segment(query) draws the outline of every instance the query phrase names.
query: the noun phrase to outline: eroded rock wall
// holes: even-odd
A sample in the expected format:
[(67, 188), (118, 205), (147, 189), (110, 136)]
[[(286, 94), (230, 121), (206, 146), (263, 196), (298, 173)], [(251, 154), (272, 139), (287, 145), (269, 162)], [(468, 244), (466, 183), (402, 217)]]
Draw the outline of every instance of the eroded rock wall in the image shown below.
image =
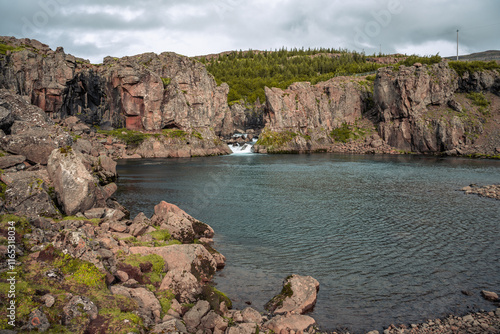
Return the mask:
[(116, 128), (125, 127), (130, 129), (152, 131), (167, 128), (191, 129), (196, 128), (209, 128), (219, 135), (222, 130), (223, 120), (230, 111), (226, 101), (229, 88), (225, 83), (219, 86), (201, 63), (186, 57), (171, 53), (163, 53), (159, 55), (148, 53), (131, 57), (117, 58), (107, 57), (102, 65), (93, 65), (82, 59), (66, 54), (62, 48), (53, 51), (46, 45), (34, 40), (19, 40), (12, 38), (2, 37), (0, 42), (20, 48), (0, 57), (0, 87), (12, 90), (21, 95), (56, 119), (60, 119), (74, 115), (90, 124), (107, 124)]

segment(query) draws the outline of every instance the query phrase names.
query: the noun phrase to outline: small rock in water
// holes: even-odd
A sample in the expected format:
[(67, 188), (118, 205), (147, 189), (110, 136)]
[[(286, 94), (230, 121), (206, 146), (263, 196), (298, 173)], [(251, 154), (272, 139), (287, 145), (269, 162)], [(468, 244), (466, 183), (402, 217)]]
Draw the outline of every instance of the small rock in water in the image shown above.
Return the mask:
[(484, 299), (491, 301), (496, 301), (500, 298), (499, 297), (497, 293), (484, 290), (482, 290), (481, 293)]
[(461, 293), (467, 296), (473, 296), (473, 292), (466, 290), (462, 290)]

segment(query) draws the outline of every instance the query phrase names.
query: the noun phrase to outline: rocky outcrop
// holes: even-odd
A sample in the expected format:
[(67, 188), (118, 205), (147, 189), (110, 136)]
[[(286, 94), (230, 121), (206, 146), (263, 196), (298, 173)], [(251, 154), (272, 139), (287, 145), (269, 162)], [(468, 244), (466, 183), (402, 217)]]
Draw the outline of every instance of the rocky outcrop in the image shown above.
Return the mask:
[[(222, 131), (223, 121), (231, 113), (227, 104), (227, 94), (230, 88), (225, 84), (218, 86), (200, 62), (172, 53), (163, 53), (159, 55), (149, 53), (131, 57), (117, 58), (107, 57), (102, 65), (92, 65), (85, 61), (66, 54), (62, 48), (52, 51), (48, 46), (33, 40), (2, 37), (0, 42), (17, 47), (14, 52), (8, 51), (6, 55), (0, 55), (0, 88), (7, 88), (26, 98), (30, 102), (40, 108), (54, 119), (63, 119), (69, 116), (76, 116), (88, 124), (119, 128), (125, 127), (132, 130), (157, 131), (164, 129), (180, 129), (188, 131), (194, 130), (204, 132), (205, 146), (198, 150), (188, 147), (187, 151), (177, 155), (210, 155), (231, 152), (222, 142), (214, 143)], [(0, 128), (13, 120), (0, 113)], [(235, 127), (230, 123), (225, 129), (230, 132)]]
[[(313, 86), (307, 83), (294, 83), (288, 89), (266, 88), (267, 107), (265, 117), (266, 125), (254, 150), (261, 153), (302, 152), (333, 152), (380, 153), (414, 152), (427, 153), (443, 153), (451, 155), (465, 155), (477, 153), (496, 155), (500, 146), (500, 135), (497, 124), (500, 119), (499, 99), (500, 75), (495, 71), (465, 72), (461, 77), (445, 61), (430, 66), (417, 63), (412, 66), (385, 67), (379, 69), (374, 80), (373, 76), (361, 77), (339, 77)], [(358, 146), (353, 149), (340, 143)], [(480, 96), (469, 95), (476, 91)]]
[[(497, 130), (486, 124), (489, 119), (497, 117), (498, 111), (495, 103), (490, 110), (478, 108), (469, 96), (464, 96), (467, 91), (479, 92), (498, 91), (498, 84), (500, 77), (498, 73), (490, 71), (476, 72), (471, 74), (467, 71), (462, 78), (444, 62), (430, 66), (416, 64), (410, 67), (401, 66), (398, 72), (390, 68), (379, 69), (375, 82), (374, 99), (379, 119), (379, 131), (381, 136), (388, 144), (401, 150), (426, 153), (449, 152), (456, 154), (472, 151), (494, 154), (496, 144), (483, 145), (479, 147), (471, 147), (481, 137), (498, 137)], [(494, 94), (485, 97), (490, 100), (497, 100)]]
[[(381, 138), (370, 138), (375, 132), (375, 127), (371, 119), (367, 115), (373, 105), (372, 93), (373, 83), (365, 77), (338, 77), (313, 85), (307, 82), (294, 83), (286, 90), (275, 88), (266, 88), (266, 112), (264, 117), (266, 125), (254, 147), (254, 152), (265, 153), (274, 153), (333, 152), (340, 152), (353, 151), (357, 153), (389, 153), (391, 149), (382, 143), (378, 145), (371, 145), (372, 142)], [(336, 136), (334, 132), (340, 132), (342, 136)], [(349, 148), (344, 146), (349, 143)]]
[(7, 90), (0, 89), (0, 107), (5, 115), (4, 120), (8, 119), (11, 121), (4, 121), (2, 129), (7, 135), (0, 138), (0, 146), (3, 150), (16, 155), (21, 155), (25, 156), (27, 160), (33, 163), (47, 164), (47, 159), (50, 153), (56, 148), (71, 145), (72, 141), (71, 137), (65, 132), (54, 124), (41, 109), (35, 106), (31, 105), (21, 97)]
[(500, 200), (500, 185), (490, 185), (481, 187), (477, 185), (473, 184), (470, 185), (465, 187), (461, 189), (461, 190), (465, 192), (465, 194), (475, 194), (484, 197)]
[(295, 131), (311, 129), (320, 129), (331, 130), (338, 127), (344, 123), (354, 124), (357, 119), (361, 118), (367, 107), (365, 99), (369, 94), (369, 88), (362, 83), (363, 79), (340, 77), (321, 82), (313, 86), (306, 82), (295, 83), (285, 90), (274, 88), (266, 88), (267, 113), (265, 117), (267, 128), (272, 131), (282, 131), (286, 130)]
[(409, 67), (402, 66), (399, 71), (395, 71), (391, 68), (380, 69), (375, 80), (374, 95), (374, 100), (378, 110), (380, 120), (379, 129), (382, 138), (392, 146), (402, 150), (421, 152), (436, 152), (450, 150), (458, 146), (460, 141), (465, 141), (465, 128), (459, 117), (453, 117), (448, 125), (446, 120), (426, 118), (429, 108), (442, 106), (446, 108), (454, 93), (458, 88), (458, 75), (443, 62), (430, 67), (418, 65)]
[(306, 276), (292, 275), (287, 277), (283, 283), (283, 287), (281, 292), (270, 300), (266, 305), (266, 309), (276, 314), (303, 314), (313, 309), (317, 299), (317, 293), (319, 289), (319, 282), (311, 276)]
[(163, 201), (155, 206), (155, 212), (151, 219), (153, 224), (169, 231), (174, 238), (185, 243), (192, 243), (194, 239), (207, 238), (211, 238), (215, 235), (213, 229), (209, 226), (197, 220), (175, 205)]
[(73, 215), (79, 212), (84, 212), (92, 208), (96, 204), (97, 198), (97, 186), (93, 177), (85, 166), (81, 154), (76, 153), (70, 148), (64, 149), (54, 150), (49, 157), (47, 167), (49, 175), (53, 181), (56, 194), (59, 202), (62, 206), (64, 211), (67, 215)]

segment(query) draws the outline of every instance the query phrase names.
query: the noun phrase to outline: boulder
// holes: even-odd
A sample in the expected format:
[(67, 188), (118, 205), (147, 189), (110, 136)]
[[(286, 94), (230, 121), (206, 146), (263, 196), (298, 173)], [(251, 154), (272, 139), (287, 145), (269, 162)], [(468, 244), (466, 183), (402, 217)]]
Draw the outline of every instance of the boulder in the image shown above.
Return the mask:
[(306, 332), (310, 327), (315, 325), (315, 320), (308, 316), (296, 314), (291, 314), (289, 315), (281, 316), (277, 316), (266, 322), (264, 325), (267, 329), (274, 331), (274, 333), (282, 333), (283, 330), (286, 333), (290, 333), (290, 331), (301, 332)]
[(209, 302), (203, 300), (199, 300), (183, 317), (183, 321), (184, 321), (189, 332), (194, 332), (200, 324), (202, 319), (210, 310), (210, 306)]
[(150, 221), (155, 225), (156, 225), (168, 230), (173, 237), (185, 243), (192, 243), (195, 238), (205, 237), (209, 238), (213, 237), (214, 233), (213, 229), (209, 226), (197, 220), (175, 205), (163, 201), (155, 206), (155, 212)]
[(196, 278), (191, 272), (183, 270), (177, 269), (172, 269), (174, 270), (169, 270), (163, 279), (159, 290), (171, 290), (178, 298), (181, 303), (190, 303), (195, 301), (197, 296), (201, 294), (202, 290), (200, 284)]
[(263, 318), (261, 314), (256, 310), (250, 307), (248, 307), (241, 311), (242, 319), (243, 317), (243, 322), (248, 323), (252, 323), (259, 324), (261, 323)]
[(0, 157), (0, 169), (6, 169), (17, 165), (23, 163), (26, 159), (26, 157), (21, 155), (10, 155), (6, 156)]
[(73, 296), (67, 304), (63, 308), (64, 323), (68, 324), (73, 318), (83, 316), (87, 316), (91, 320), (97, 319), (98, 313), (98, 309), (96, 305), (88, 298), (84, 296)]
[(290, 275), (284, 282), (282, 291), (270, 301), (266, 304), (266, 308), (276, 314), (303, 314), (313, 309), (317, 299), (317, 293), (319, 289), (319, 282), (310, 276)]
[(53, 182), (58, 201), (67, 215), (73, 215), (79, 212), (84, 212), (92, 208), (96, 203), (96, 193), (97, 185), (94, 179), (85, 166), (80, 153), (75, 152), (71, 149), (61, 150), (63, 149), (57, 149), (52, 151), (49, 158), (47, 167), (49, 175)]
[(139, 307), (139, 311), (141, 316), (144, 320), (146, 326), (148, 327), (156, 323), (156, 324), (160, 322), (161, 318), (161, 306), (158, 300), (152, 292), (147, 289), (143, 288), (129, 288), (128, 291), (132, 299), (133, 299), (138, 303)]
[(226, 330), (228, 326), (228, 322), (221, 316), (212, 310), (201, 319), (200, 327), (203, 329), (207, 329), (212, 330), (217, 329), (223, 332), (224, 331)]
[(164, 259), (167, 271), (171, 271), (176, 269), (189, 272), (195, 276), (199, 280), (209, 280), (214, 274), (216, 270), (216, 262), (212, 256), (203, 245), (195, 244), (187, 244), (185, 245), (173, 245), (161, 247), (156, 247), (152, 248), (148, 247), (130, 247), (129, 251), (133, 254), (139, 254), (143, 255), (156, 254), (160, 256)]
[(150, 333), (154, 334), (173, 333), (188, 333), (188, 332), (185, 325), (183, 324), (181, 320), (173, 318), (163, 322), (154, 326)]
[(49, 178), (46, 170), (42, 170), (31, 172), (26, 172), (6, 173), (0, 176), (3, 182), (7, 184), (8, 188), (5, 193), (5, 200), (4, 205), (6, 211), (20, 215), (35, 217), (40, 215), (48, 217), (60, 217), (60, 214), (51, 197), (48, 192), (50, 188)]
[(54, 137), (54, 132), (52, 130), (43, 128), (34, 127), (19, 134), (11, 134), (3, 139), (2, 147), (7, 151), (14, 154), (25, 156), (27, 160), (33, 163), (38, 163), (43, 165), (47, 164), (49, 156), (53, 150), (59, 147), (67, 146), (71, 145), (72, 139), (66, 134), (62, 134), (58, 137)]
[(498, 301), (499, 299), (499, 297), (497, 293), (489, 291), (483, 290), (482, 289), (481, 294), (486, 300), (493, 301)]

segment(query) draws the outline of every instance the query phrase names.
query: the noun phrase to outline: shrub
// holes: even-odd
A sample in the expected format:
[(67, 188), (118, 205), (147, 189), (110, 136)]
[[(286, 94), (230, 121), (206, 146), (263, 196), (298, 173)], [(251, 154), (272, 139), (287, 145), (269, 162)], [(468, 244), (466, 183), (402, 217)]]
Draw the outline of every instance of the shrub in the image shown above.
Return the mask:
[(180, 139), (185, 140), (188, 134), (187, 132), (180, 129), (163, 129), (162, 132), (163, 135), (168, 138), (176, 138)]
[(408, 57), (404, 60), (398, 63), (401, 65), (410, 66), (411, 66), (415, 64), (415, 63), (419, 63), (429, 65), (435, 64), (441, 62), (442, 58), (437, 54), (433, 56), (426, 56), (422, 57), (414, 55)]
[(256, 143), (256, 145), (260, 145), (272, 147), (279, 147), (284, 145), (293, 140), (298, 134), (291, 131), (276, 132), (270, 131), (265, 131), (259, 136), (259, 140)]
[(479, 92), (470, 92), (467, 94), (467, 98), (471, 100), (473, 104), (479, 107), (479, 111), (484, 115), (489, 115), (489, 110), (486, 108), (490, 105), (490, 101), (487, 100), (483, 93)]
[(471, 74), (475, 72), (489, 70), (496, 70), (500, 69), (500, 65), (494, 61), (484, 62), (486, 61), (452, 61), (448, 63), (450, 67), (456, 71), (460, 76), (463, 76), (465, 72), (469, 72)]
[(354, 139), (354, 140), (359, 138), (359, 135), (355, 132), (354, 128), (346, 123), (344, 123), (338, 128), (334, 129), (330, 132), (330, 136), (336, 141), (342, 142), (343, 143), (347, 143), (350, 139)]
[(151, 135), (147, 134), (137, 131), (121, 128), (120, 129), (110, 130), (111, 131), (98, 130), (98, 132), (104, 134), (108, 135), (113, 136), (124, 142), (128, 145), (136, 146), (143, 142), (143, 141)]

